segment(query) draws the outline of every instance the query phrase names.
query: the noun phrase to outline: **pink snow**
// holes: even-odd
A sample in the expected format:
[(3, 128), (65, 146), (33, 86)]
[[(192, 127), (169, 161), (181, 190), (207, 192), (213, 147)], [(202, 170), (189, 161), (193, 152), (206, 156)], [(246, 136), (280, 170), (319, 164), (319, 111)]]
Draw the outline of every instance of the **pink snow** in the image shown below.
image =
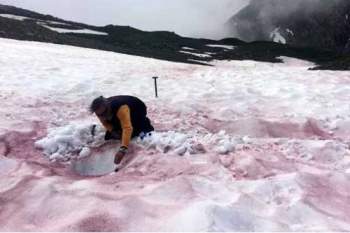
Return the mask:
[[(2, 84), (0, 98), (4, 106), (0, 112), (0, 231), (350, 231), (350, 159), (349, 148), (350, 116), (344, 114), (349, 106), (349, 94), (337, 95), (345, 85), (350, 85), (350, 72), (319, 72), (325, 79), (323, 83), (314, 71), (307, 71), (309, 62), (285, 58), (285, 64), (275, 65), (248, 61), (214, 62), (216, 72), (211, 68), (166, 62), (64, 46), (50, 45), (1, 39), (0, 43), (6, 50), (7, 55), (0, 58), (0, 63), (12, 77), (0, 76)], [(168, 93), (162, 100), (153, 99), (152, 92), (142, 93), (148, 106), (149, 116), (158, 132), (172, 135), (179, 131), (190, 138), (185, 142), (197, 148), (194, 153), (188, 150), (180, 155), (174, 148), (166, 149), (159, 142), (142, 144), (135, 140), (131, 143), (129, 157), (130, 163), (118, 172), (100, 176), (82, 176), (73, 171), (69, 162), (50, 162), (34, 144), (47, 136), (50, 129), (72, 123), (84, 121), (97, 123), (96, 119), (88, 113), (87, 106), (89, 102), (80, 91), (90, 90), (91, 98), (99, 92), (89, 85), (90, 75), (87, 71), (82, 81), (72, 78), (72, 83), (58, 81), (51, 83), (43, 78), (41, 85), (34, 83), (30, 86), (15, 86), (22, 82), (40, 82), (40, 75), (56, 78), (77, 75), (71, 64), (65, 64), (63, 60), (68, 57), (78, 66), (88, 66), (99, 57), (110, 59), (113, 67), (118, 61), (120, 65), (107, 79), (94, 78), (94, 84), (102, 86), (108, 94), (117, 94), (113, 88), (127, 81), (122, 78), (127, 74), (134, 78), (141, 76), (138, 86), (131, 90), (132, 94), (141, 93), (148, 84), (142, 82), (160, 68), (161, 85), (172, 84), (187, 79), (188, 86), (181, 85), (170, 88), (160, 87), (161, 94)], [(32, 52), (39, 54), (34, 59), (38, 64), (46, 62), (47, 57), (57, 55), (56, 59), (44, 64), (46, 69), (60, 67), (62, 74), (56, 76), (52, 70), (45, 73), (29, 69), (33, 74), (20, 78), (11, 69), (21, 69), (21, 64), (14, 64), (19, 57), (29, 63), (33, 58), (28, 55)], [(325, 91), (308, 90), (292, 93), (266, 86), (266, 93), (261, 93), (260, 78), (267, 74), (267, 68), (274, 75), (281, 77), (281, 88), (289, 88), (284, 85), (289, 79), (296, 89), (311, 87)], [(229, 92), (230, 88), (222, 89), (222, 96), (216, 95), (215, 84), (230, 78), (238, 85), (244, 85), (246, 93)], [(91, 156), (99, 156), (116, 151), (119, 144), (109, 143), (97, 148), (91, 148)], [(91, 70), (96, 77), (104, 73), (97, 66)], [(337, 97), (323, 103), (322, 94)], [(204, 87), (208, 93), (196, 92), (196, 88)], [(251, 81), (243, 78), (250, 72)], [(60, 53), (63, 47), (69, 55)], [(113, 86), (115, 82), (111, 77), (115, 77), (119, 81)], [(195, 86), (199, 79), (204, 83)], [(189, 90), (191, 84), (194, 89), (192, 94)], [(13, 55), (19, 51), (25, 55)], [(66, 87), (55, 86), (58, 82)]]

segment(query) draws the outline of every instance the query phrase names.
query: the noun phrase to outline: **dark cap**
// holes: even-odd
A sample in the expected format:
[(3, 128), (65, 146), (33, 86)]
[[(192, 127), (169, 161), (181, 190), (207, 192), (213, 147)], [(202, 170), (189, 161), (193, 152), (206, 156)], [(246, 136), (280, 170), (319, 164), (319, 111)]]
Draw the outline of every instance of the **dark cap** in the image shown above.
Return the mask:
[(103, 105), (105, 105), (105, 98), (102, 96), (95, 98), (90, 105), (90, 107), (89, 108), (91, 113), (95, 113), (98, 108)]

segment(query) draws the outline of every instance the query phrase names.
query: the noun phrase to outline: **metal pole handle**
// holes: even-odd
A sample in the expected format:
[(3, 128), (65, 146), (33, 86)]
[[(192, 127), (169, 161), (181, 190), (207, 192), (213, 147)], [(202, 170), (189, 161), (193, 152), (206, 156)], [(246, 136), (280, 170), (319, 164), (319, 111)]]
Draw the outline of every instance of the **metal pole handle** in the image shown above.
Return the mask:
[(157, 81), (158, 77), (154, 76), (156, 77), (153, 77), (154, 81), (155, 91), (155, 97), (158, 98), (158, 94), (157, 85)]

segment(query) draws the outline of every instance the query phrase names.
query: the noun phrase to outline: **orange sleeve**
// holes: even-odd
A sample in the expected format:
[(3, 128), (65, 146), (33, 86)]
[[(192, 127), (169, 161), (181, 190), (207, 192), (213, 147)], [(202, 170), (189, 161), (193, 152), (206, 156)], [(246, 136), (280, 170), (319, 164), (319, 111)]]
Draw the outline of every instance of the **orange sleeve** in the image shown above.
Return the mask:
[(100, 121), (104, 127), (107, 131), (112, 132), (113, 128), (113, 126), (107, 122), (98, 117)]
[(128, 106), (126, 105), (124, 105), (120, 107), (117, 113), (117, 117), (119, 118), (121, 124), (122, 132), (122, 142), (121, 146), (129, 147), (128, 146), (132, 136), (133, 128), (131, 121), (130, 112), (130, 110)]

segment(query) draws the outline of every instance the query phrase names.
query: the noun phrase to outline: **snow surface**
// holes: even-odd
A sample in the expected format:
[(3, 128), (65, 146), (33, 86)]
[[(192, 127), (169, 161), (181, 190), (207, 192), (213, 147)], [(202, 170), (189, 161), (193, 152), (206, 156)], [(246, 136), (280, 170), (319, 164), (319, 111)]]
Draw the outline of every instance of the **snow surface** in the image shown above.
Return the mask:
[(27, 19), (31, 19), (33, 18), (21, 16), (9, 14), (0, 14), (0, 17), (2, 17), (18, 20), (22, 20), (20, 21)]
[[(209, 66), (176, 63), (68, 46), (0, 39), (0, 97), (2, 105), (0, 112), (0, 231), (350, 231), (350, 135), (350, 72), (322, 71), (308, 71), (312, 63), (282, 56), (283, 63), (279, 64), (250, 61), (215, 61)], [(108, 96), (119, 94), (136, 95), (145, 101), (156, 132), (142, 140), (138, 137), (132, 141), (122, 169), (117, 173), (111, 172), (115, 167), (111, 162), (120, 142), (103, 142), (103, 129), (88, 111), (88, 106), (92, 99), (102, 94)], [(154, 98), (153, 75), (159, 76), (159, 98)]]
[(292, 35), (293, 36), (294, 36), (294, 32), (290, 29), (286, 29), (286, 32)]
[(286, 44), (287, 41), (286, 40), (281, 34), (280, 32), (280, 28), (278, 27), (276, 28), (270, 33), (270, 37), (273, 41), (277, 43)]
[(192, 52), (184, 51), (180, 50), (179, 52), (181, 53), (188, 54), (199, 57), (210, 57), (212, 56), (208, 54), (204, 54)]
[(225, 45), (209, 44), (205, 46), (207, 46), (207, 47), (222, 48), (230, 50), (232, 50), (236, 47), (235, 46)]
[(54, 25), (64, 25), (69, 26), (71, 25), (66, 23), (60, 22), (59, 22), (47, 20), (43, 21), (45, 20), (39, 20), (39, 23), (48, 23)]
[(196, 49), (188, 47), (182, 47), (182, 49), (195, 51)]
[(88, 29), (67, 29), (51, 27), (46, 25), (42, 25), (42, 26), (54, 31), (61, 33), (82, 33), (87, 34), (104, 35), (108, 35), (108, 33), (102, 32), (97, 31)]

